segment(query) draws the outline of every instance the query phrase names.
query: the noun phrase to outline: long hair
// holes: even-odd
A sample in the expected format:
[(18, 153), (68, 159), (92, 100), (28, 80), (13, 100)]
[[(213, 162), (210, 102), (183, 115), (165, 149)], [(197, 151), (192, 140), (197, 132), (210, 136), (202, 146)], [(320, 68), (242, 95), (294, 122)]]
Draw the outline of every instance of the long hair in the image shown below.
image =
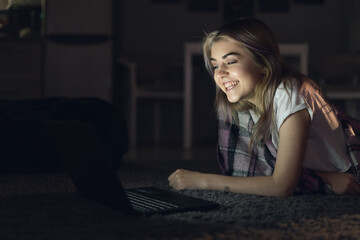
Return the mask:
[(235, 41), (241, 44), (250, 55), (256, 67), (264, 70), (265, 74), (257, 83), (254, 94), (256, 105), (253, 104), (246, 100), (240, 100), (235, 103), (231, 103), (227, 100), (226, 94), (216, 85), (216, 92), (215, 105), (217, 112), (219, 118), (231, 117), (235, 123), (238, 123), (237, 112), (242, 111), (252, 110), (260, 116), (259, 121), (253, 126), (252, 135), (249, 148), (254, 144), (259, 144), (262, 140), (266, 141), (270, 139), (271, 133), (275, 128), (273, 105), (273, 101), (276, 90), (281, 83), (290, 83), (291, 78), (295, 78), (301, 86), (303, 79), (303, 75), (284, 61), (280, 55), (279, 46), (273, 34), (266, 24), (259, 20), (246, 18), (237, 20), (224, 25), (218, 29), (206, 35), (203, 41), (203, 54), (206, 68), (213, 77), (214, 74), (211, 62), (211, 48), (213, 43), (223, 39)]

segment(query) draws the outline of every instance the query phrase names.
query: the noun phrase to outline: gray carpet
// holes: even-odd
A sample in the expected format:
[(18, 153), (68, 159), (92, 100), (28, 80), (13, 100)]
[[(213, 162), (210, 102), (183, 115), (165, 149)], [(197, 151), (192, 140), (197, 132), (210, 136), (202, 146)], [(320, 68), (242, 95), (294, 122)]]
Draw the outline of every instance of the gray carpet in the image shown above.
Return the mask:
[[(185, 194), (214, 201), (220, 203), (221, 208), (205, 212), (188, 212), (146, 217), (128, 217), (119, 212), (81, 198), (77, 195), (69, 177), (66, 173), (31, 173), (27, 174), (0, 174), (0, 239), (360, 239), (360, 197), (312, 195), (304, 196), (296, 196), (284, 199), (241, 194), (236, 194), (211, 191), (182, 191)], [(216, 166), (202, 162), (176, 162), (144, 164), (124, 163), (119, 170), (119, 175), (125, 187), (156, 186), (168, 189), (167, 182), (167, 176), (174, 170), (179, 167), (195, 170), (204, 169), (216, 173)]]

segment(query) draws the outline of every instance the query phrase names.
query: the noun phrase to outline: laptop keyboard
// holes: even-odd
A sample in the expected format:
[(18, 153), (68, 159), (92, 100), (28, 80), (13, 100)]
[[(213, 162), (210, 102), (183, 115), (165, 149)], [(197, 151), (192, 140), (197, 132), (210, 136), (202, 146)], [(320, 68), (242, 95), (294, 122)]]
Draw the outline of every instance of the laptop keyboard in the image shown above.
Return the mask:
[(163, 201), (149, 197), (139, 194), (132, 192), (126, 191), (126, 194), (134, 209), (141, 212), (159, 211), (164, 210), (178, 208), (179, 206), (175, 204)]

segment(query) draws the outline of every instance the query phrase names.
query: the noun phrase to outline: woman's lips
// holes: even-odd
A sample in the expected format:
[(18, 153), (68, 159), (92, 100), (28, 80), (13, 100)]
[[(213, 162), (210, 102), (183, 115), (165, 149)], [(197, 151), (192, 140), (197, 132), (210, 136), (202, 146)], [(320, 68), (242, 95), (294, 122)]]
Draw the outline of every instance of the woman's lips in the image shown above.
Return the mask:
[(238, 81), (229, 81), (224, 83), (223, 82), (223, 86), (224, 86), (226, 91), (230, 91), (232, 89), (236, 87), (236, 85), (240, 82)]

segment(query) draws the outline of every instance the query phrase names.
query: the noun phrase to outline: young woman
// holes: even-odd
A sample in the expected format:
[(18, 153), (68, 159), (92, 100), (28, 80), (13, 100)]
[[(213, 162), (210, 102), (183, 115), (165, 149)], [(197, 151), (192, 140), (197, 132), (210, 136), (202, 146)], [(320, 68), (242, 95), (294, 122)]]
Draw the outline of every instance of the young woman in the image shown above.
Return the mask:
[(255, 19), (241, 19), (225, 25), (205, 37), (203, 44), (203, 51), (206, 67), (216, 82), (216, 104), (219, 121), (219, 139), (218, 150), (219, 162), (224, 174), (222, 175), (201, 173), (180, 169), (169, 175), (169, 185), (176, 190), (189, 189), (206, 189), (272, 196), (290, 196), (299, 191), (305, 193), (329, 190), (336, 194), (349, 194), (356, 195), (360, 193), (360, 188), (357, 177), (359, 167), (357, 163), (358, 152), (349, 152), (348, 148), (355, 135), (347, 130), (346, 135), (336, 112), (323, 97), (316, 84), (283, 61), (280, 54), (278, 45), (272, 33), (264, 23)]

